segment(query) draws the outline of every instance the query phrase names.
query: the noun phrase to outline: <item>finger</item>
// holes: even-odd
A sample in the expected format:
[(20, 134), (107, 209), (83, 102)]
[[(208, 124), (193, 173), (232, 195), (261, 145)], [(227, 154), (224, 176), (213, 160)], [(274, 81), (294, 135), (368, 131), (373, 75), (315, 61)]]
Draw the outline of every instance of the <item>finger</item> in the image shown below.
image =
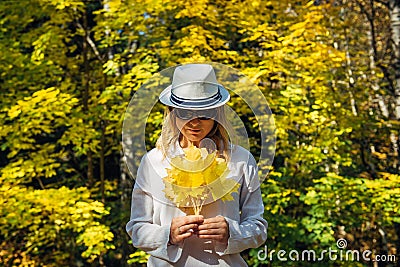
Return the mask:
[(192, 236), (194, 234), (191, 232), (184, 232), (186, 233), (179, 234), (176, 239), (178, 239), (179, 241), (183, 241), (182, 240)]
[(209, 239), (218, 241), (222, 241), (224, 240), (224, 236), (222, 235), (199, 235), (198, 238), (203, 239)]
[(177, 244), (178, 243), (182, 241), (187, 238), (188, 238), (194, 234), (190, 232), (186, 232), (186, 233), (181, 234), (176, 237)]
[(186, 216), (175, 217), (171, 220), (173, 221), (180, 222), (189, 222), (187, 223), (194, 221), (199, 221), (203, 222), (204, 221), (204, 217), (201, 215), (188, 215)]
[(200, 215), (190, 215), (188, 216), (180, 217), (182, 221), (180, 222), (184, 225), (191, 224), (200, 224), (204, 222), (204, 217)]
[(217, 223), (208, 223), (206, 224), (204, 223), (198, 226), (198, 230), (216, 229), (225, 228), (228, 226), (226, 224), (219, 222), (215, 222)]
[(196, 216), (194, 217), (185, 216), (181, 217), (177, 217), (172, 219), (171, 226), (172, 229), (176, 229), (180, 226), (187, 225), (191, 225), (195, 224), (196, 226), (201, 223), (203, 222), (203, 217)]
[(209, 238), (213, 239), (217, 236), (223, 236), (219, 234), (198, 234), (198, 237), (201, 238), (206, 239), (204, 238)]
[(179, 228), (176, 228), (174, 233), (171, 235), (173, 239), (174, 243), (182, 241), (182, 240), (191, 236), (194, 235), (194, 231), (192, 230), (191, 232), (190, 230), (184, 231), (183, 232), (182, 227), (177, 227)]
[(188, 225), (183, 225), (179, 227), (178, 226), (179, 234), (183, 233), (187, 233), (185, 232), (192, 230), (192, 232), (198, 229), (198, 225), (196, 224), (186, 224)]
[(204, 219), (203, 224), (213, 223), (222, 222), (226, 222), (225, 218), (222, 216), (217, 216), (215, 217)]
[(219, 235), (224, 233), (227, 232), (221, 229), (207, 229), (205, 230), (201, 230), (197, 231), (197, 235)]
[(218, 222), (219, 220), (214, 217), (215, 218), (210, 218), (204, 219), (203, 224), (206, 224)]

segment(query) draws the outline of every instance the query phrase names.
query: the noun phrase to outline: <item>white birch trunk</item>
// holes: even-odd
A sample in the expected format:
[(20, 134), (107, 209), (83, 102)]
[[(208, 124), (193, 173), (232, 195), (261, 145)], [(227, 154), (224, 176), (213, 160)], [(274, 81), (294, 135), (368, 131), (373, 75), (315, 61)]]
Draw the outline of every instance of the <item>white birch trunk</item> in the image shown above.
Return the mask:
[[(369, 52), (371, 75), (373, 77), (375, 77), (376, 61), (376, 46), (374, 33), (375, 33), (373, 20), (375, 19), (374, 8), (375, 7), (371, 6), (372, 11), (371, 12), (371, 16), (372, 22), (370, 22), (370, 29), (367, 33), (368, 38), (370, 45)], [(390, 115), (389, 108), (387, 103), (384, 98), (380, 93), (380, 86), (378, 82), (374, 79), (371, 85), (373, 90), (375, 91), (375, 97), (374, 101), (378, 104), (380, 111), (382, 115), (385, 119), (389, 119)], [(395, 133), (391, 132), (390, 135), (390, 139), (394, 153), (397, 156), (398, 147), (397, 138)], [(397, 161), (393, 161), (393, 167), (396, 168)], [(373, 152), (373, 146), (371, 146), (371, 152)], [(373, 5), (373, 2), (370, 3)]]
[(400, 118), (400, 0), (390, 0), (390, 14), (391, 20), (392, 40), (393, 48), (395, 55), (396, 64), (395, 65), (395, 101), (394, 106), (395, 116), (398, 121)]
[[(391, 25), (392, 35), (392, 41), (395, 58), (395, 90), (394, 95), (395, 93), (394, 110), (396, 119), (400, 121), (400, 0), (390, 0), (389, 4), (390, 10)], [(396, 249), (397, 249), (397, 257), (398, 264), (400, 257), (400, 223), (395, 222), (394, 225), (395, 231), (397, 235)], [(399, 134), (397, 137), (397, 143), (399, 146)], [(394, 152), (397, 153), (397, 157), (399, 155), (398, 150)]]

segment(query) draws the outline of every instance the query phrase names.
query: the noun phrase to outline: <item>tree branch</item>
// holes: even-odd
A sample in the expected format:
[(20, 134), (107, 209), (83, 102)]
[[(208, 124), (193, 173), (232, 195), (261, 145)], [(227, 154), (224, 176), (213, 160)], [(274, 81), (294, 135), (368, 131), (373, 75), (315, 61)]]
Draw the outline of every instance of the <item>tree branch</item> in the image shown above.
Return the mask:
[[(95, 44), (92, 39), (91, 39), (89, 34), (86, 34), (85, 39), (85, 40), (89, 45), (93, 51), (94, 53), (101, 62), (103, 62), (104, 58), (101, 55), (97, 49), (97, 48)], [(79, 29), (85, 30), (83, 26), (78, 22), (80, 21), (75, 21), (76, 24)]]

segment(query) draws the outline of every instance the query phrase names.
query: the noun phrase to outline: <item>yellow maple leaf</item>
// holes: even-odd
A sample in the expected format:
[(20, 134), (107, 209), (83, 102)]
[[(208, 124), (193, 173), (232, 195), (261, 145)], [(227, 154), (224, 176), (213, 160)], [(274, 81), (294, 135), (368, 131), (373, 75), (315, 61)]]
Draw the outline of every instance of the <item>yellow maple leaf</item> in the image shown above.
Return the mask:
[(185, 157), (186, 159), (191, 161), (195, 161), (200, 159), (202, 155), (200, 149), (198, 149), (194, 146), (192, 145), (187, 148), (184, 149)]
[(175, 203), (177, 207), (188, 206), (193, 207), (194, 213), (199, 215), (205, 201), (211, 197), (214, 200), (221, 199), (224, 201), (230, 201), (234, 200), (232, 194), (238, 191), (240, 185), (234, 179), (226, 179), (229, 172), (226, 160), (216, 157), (216, 152), (210, 153), (204, 148), (198, 148), (193, 146), (184, 149), (185, 156), (178, 156), (171, 159), (171, 168), (167, 168), (167, 176), (163, 178), (165, 186), (164, 192), (166, 197)]

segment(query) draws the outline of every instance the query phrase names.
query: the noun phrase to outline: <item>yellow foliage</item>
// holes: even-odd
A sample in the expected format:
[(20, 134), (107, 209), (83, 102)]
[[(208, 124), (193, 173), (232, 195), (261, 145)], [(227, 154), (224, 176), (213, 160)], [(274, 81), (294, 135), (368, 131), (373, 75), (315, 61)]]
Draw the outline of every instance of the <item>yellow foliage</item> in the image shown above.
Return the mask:
[[(25, 250), (29, 251), (40, 247), (44, 244), (51, 245), (55, 242), (57, 238), (65, 238), (65, 234), (70, 235), (71, 231), (78, 234), (76, 242), (85, 248), (82, 253), (82, 256), (93, 260), (106, 251), (114, 248), (111, 242), (114, 237), (108, 226), (100, 224), (98, 220), (109, 213), (101, 202), (90, 200), (90, 194), (87, 189), (83, 187), (71, 190), (65, 187), (61, 187), (57, 189), (36, 190), (15, 185), (11, 186), (7, 183), (3, 183), (0, 188), (0, 233), (7, 234), (7, 229), (14, 229), (14, 231), (24, 231)], [(7, 250), (0, 252), (7, 255)]]
[(150, 256), (150, 255), (145, 252), (141, 250), (137, 250), (137, 251), (129, 255), (130, 260), (129, 258), (128, 262), (129, 264), (136, 263), (147, 263), (147, 261)]
[(185, 206), (189, 206), (193, 207), (195, 214), (199, 214), (204, 203), (210, 196), (214, 201), (220, 198), (224, 201), (229, 201), (233, 200), (232, 194), (238, 192), (240, 185), (232, 179), (227, 179), (226, 177), (229, 171), (225, 160), (216, 156), (216, 152), (210, 153), (204, 148), (198, 148), (192, 145), (184, 149), (185, 157), (178, 156), (171, 159), (171, 168), (167, 169), (167, 176), (163, 179), (165, 186), (164, 190), (166, 197), (175, 203), (178, 207)]

